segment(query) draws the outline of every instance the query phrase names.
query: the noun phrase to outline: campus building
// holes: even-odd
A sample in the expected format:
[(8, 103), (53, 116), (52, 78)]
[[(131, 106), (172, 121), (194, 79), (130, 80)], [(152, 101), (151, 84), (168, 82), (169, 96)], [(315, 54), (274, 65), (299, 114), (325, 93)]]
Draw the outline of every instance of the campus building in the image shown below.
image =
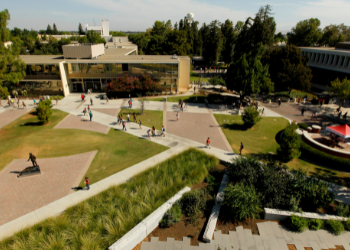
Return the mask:
[(94, 92), (105, 92), (108, 83), (117, 78), (125, 75), (138, 77), (144, 74), (149, 75), (160, 81), (160, 86), (162, 91), (173, 92), (177, 91), (180, 92), (185, 91), (189, 88), (190, 78), (190, 58), (186, 56), (156, 55), (137, 55), (137, 49), (133, 46), (122, 48), (112, 48), (106, 47), (102, 44), (70, 44), (63, 46), (63, 56), (59, 55), (20, 55), (21, 59), (27, 64), (26, 77), (20, 81), (20, 89), (26, 88), (30, 93), (54, 95), (67, 95), (73, 92), (86, 92), (89, 88)]
[(330, 82), (336, 79), (336, 78), (343, 79), (346, 77), (350, 79), (350, 42), (345, 43), (337, 43), (336, 48), (324, 47), (300, 47), (302, 55), (308, 55), (309, 59), (308, 66), (311, 68), (313, 77), (311, 82), (325, 86), (330, 85)]

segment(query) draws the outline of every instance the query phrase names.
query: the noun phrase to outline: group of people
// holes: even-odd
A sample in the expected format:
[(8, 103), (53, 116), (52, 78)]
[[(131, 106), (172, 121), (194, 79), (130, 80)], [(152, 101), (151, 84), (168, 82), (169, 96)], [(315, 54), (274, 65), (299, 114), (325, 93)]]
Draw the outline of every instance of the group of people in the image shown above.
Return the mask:
[(184, 102), (184, 101), (180, 99), (178, 102), (178, 107), (180, 107), (180, 109), (183, 113), (184, 108), (188, 107), (187, 106), (187, 101)]

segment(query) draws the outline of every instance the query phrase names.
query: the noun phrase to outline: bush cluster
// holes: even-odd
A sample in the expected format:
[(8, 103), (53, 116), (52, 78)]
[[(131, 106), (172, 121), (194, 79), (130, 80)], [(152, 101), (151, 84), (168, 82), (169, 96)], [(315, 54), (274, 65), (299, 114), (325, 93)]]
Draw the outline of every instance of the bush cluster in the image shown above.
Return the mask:
[(52, 114), (51, 106), (52, 108), (52, 106), (50, 98), (49, 100), (46, 100), (39, 102), (38, 106), (36, 108), (37, 113), (39, 121), (40, 120), (44, 124), (48, 123), (50, 118)]
[(325, 222), (325, 228), (332, 233), (336, 235), (339, 235), (345, 231), (344, 228), (344, 226), (342, 222), (337, 220), (328, 220), (326, 221)]
[(324, 226), (324, 221), (320, 219), (310, 219), (309, 222), (309, 229), (312, 230), (318, 230), (323, 228)]
[(180, 201), (181, 207), (182, 210), (184, 215), (190, 218), (191, 222), (195, 221), (199, 214), (205, 210), (206, 206), (206, 199), (208, 195), (207, 190), (203, 189), (199, 189), (201, 190), (193, 190), (189, 192), (184, 194)]
[(306, 219), (306, 218), (294, 215), (293, 215), (289, 217), (289, 222), (290, 228), (294, 231), (299, 232), (303, 232), (308, 229), (308, 225), (309, 225), (308, 219)]
[(169, 209), (163, 217), (163, 218), (159, 223), (160, 227), (164, 227), (163, 228), (172, 226), (178, 222), (179, 222), (182, 216), (182, 211), (180, 205), (177, 203), (176, 203)]
[[(235, 185), (240, 182), (247, 189), (245, 193), (254, 193), (247, 188), (252, 185), (257, 193), (258, 199), (253, 199), (254, 204), (248, 206), (257, 206), (261, 208), (265, 207), (297, 211), (300, 208), (305, 211), (315, 212), (319, 207), (325, 207), (334, 202), (334, 194), (330, 191), (327, 183), (311, 178), (305, 178), (305, 173), (300, 170), (292, 172), (286, 170), (286, 166), (274, 162), (262, 163), (254, 157), (241, 157), (233, 160), (229, 167), (230, 181)], [(232, 199), (225, 199), (225, 204), (230, 207), (235, 207), (235, 214), (244, 214), (247, 205), (243, 203), (237, 203)], [(229, 196), (232, 188), (225, 190), (225, 195)], [(239, 193), (234, 195), (238, 197)]]
[(242, 119), (244, 123), (244, 124), (247, 128), (251, 128), (253, 126), (261, 120), (261, 118), (259, 115), (259, 111), (257, 111), (255, 107), (251, 106), (246, 108), (245, 108), (243, 113), (242, 114)]

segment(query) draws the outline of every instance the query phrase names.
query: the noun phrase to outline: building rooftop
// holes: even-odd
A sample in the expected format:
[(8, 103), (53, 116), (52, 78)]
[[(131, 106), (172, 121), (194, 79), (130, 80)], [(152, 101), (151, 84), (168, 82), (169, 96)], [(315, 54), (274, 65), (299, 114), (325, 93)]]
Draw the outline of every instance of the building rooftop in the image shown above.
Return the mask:
[(88, 63), (116, 63), (120, 62), (120, 63), (124, 62), (147, 63), (153, 63), (157, 62), (162, 63), (178, 62), (178, 59), (190, 59), (186, 56), (177, 56), (177, 59), (173, 59), (173, 55), (126, 55), (130, 53), (136, 49), (134, 48), (118, 48), (116, 49), (105, 49), (105, 54), (100, 56), (95, 59), (64, 59), (63, 55), (21, 55), (20, 58), (27, 64), (57, 64), (61, 62)]

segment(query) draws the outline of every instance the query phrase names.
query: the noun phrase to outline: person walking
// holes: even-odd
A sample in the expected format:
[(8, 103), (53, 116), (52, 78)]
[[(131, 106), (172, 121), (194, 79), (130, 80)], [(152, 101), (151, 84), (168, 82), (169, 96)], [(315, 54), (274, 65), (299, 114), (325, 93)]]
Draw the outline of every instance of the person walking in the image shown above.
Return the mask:
[(88, 110), (90, 113), (91, 110), (89, 104), (88, 106)]
[[(22, 105), (23, 105), (23, 109), (26, 108), (26, 105), (23, 100)], [(1, 101), (0, 103), (1, 105)]]
[(109, 102), (109, 99), (107, 95), (106, 100), (106, 104), (110, 103)]
[(85, 107), (83, 111), (84, 115), (85, 116), (87, 112), (86, 107)]
[(305, 110), (304, 106), (301, 111), (301, 116), (304, 116)]
[(176, 115), (177, 121), (179, 121), (179, 115), (180, 117), (179, 113), (178, 111)]
[(134, 122), (138, 123), (137, 122), (136, 113), (134, 112), (133, 114)]
[(93, 100), (94, 99), (90, 98), (91, 107), (93, 104)]
[(155, 127), (153, 125), (152, 130), (152, 137), (155, 137)]
[(130, 114), (128, 112), (127, 117), (127, 121), (130, 122)]
[(208, 136), (208, 139), (206, 141), (206, 147), (210, 149), (210, 142), (211, 144), (210, 139)]
[(126, 122), (124, 120), (122, 124), (123, 125), (123, 129), (121, 129), (127, 131), (126, 126)]
[(56, 96), (56, 106), (59, 105), (58, 102), (58, 98)]
[(151, 132), (150, 128), (147, 132), (148, 138), (149, 139), (151, 139)]
[(90, 189), (90, 185), (89, 187), (90, 181), (88, 177), (85, 177), (86, 190), (87, 188), (88, 192)]
[(196, 86), (194, 86), (194, 94), (196, 91)]
[(240, 150), (239, 148), (240, 154), (241, 156), (242, 152), (242, 151), (244, 147), (242, 142), (241, 141)]
[(139, 121), (139, 126), (142, 131), (142, 123), (140, 119)]
[(164, 138), (165, 136), (165, 129), (163, 124), (162, 127), (162, 134), (161, 134)]
[(278, 107), (282, 106), (281, 105), (281, 101), (279, 97), (278, 103)]
[(133, 99), (131, 97), (130, 102), (130, 108), (132, 108)]
[(123, 117), (124, 116), (120, 115), (120, 120), (122, 124), (123, 121)]
[(264, 107), (261, 111), (261, 116), (265, 116), (264, 109)]
[(90, 118), (90, 121), (93, 121), (93, 114), (90, 110), (89, 114)]

